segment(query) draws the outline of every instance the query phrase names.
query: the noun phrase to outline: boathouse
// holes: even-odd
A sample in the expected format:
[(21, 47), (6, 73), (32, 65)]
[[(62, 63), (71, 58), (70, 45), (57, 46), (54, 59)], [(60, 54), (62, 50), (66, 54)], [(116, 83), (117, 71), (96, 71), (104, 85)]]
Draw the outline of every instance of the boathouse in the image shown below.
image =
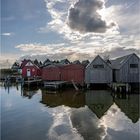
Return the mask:
[(70, 82), (74, 81), (74, 83), (82, 85), (84, 84), (84, 77), (85, 69), (83, 65), (79, 64), (64, 64), (58, 63), (60, 64), (52, 64), (45, 67), (43, 67), (42, 72), (42, 79), (45, 81), (65, 81)]
[(53, 63), (51, 64), (49, 66), (49, 64), (43, 67), (42, 70), (42, 80), (47, 81), (61, 81), (62, 80), (61, 77), (61, 69), (62, 65), (54, 64)]
[(20, 68), (20, 66), (18, 62), (14, 62), (13, 66), (12, 64), (11, 70), (16, 71), (18, 71)]
[(68, 65), (64, 65), (61, 70), (62, 78), (62, 80), (71, 82), (72, 81), (73, 81), (77, 84), (83, 85), (84, 83), (85, 68), (84, 67), (82, 64), (70, 64)]
[(20, 73), (22, 73), (22, 77), (26, 78), (27, 77), (37, 77), (41, 76), (41, 69), (30, 60), (23, 60), (21, 64), (21, 68), (22, 72)]
[(140, 81), (139, 82), (140, 78), (140, 61), (139, 57), (135, 54), (134, 53), (129, 55), (128, 55), (114, 59), (115, 60), (111, 60), (111, 64), (113, 69), (113, 82), (122, 83), (139, 83)]
[(90, 63), (87, 66), (85, 72), (85, 82), (87, 85), (94, 84), (107, 84), (112, 82), (112, 69), (110, 65), (106, 62), (98, 55), (99, 56), (96, 56), (94, 60)]

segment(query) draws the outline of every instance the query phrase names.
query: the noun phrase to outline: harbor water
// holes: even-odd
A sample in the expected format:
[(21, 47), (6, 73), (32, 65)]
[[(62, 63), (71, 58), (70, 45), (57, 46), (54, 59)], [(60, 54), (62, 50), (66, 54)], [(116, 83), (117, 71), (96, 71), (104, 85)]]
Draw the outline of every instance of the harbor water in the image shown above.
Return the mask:
[(1, 100), (1, 139), (4, 140), (139, 140), (139, 127), (140, 123), (139, 104), (139, 94), (121, 94), (113, 93), (108, 90), (96, 90), (76, 91), (73, 89), (67, 89), (60, 91), (50, 91), (37, 87), (32, 88), (30, 87), (23, 88), (19, 85), (13, 85), (5, 86), (1, 83), (1, 88), (0, 92)]

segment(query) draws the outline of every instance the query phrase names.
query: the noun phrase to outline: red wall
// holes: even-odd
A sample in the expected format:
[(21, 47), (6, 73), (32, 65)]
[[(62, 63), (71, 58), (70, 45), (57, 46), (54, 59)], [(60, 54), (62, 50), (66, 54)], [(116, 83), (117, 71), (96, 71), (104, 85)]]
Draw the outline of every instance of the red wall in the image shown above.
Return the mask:
[(46, 67), (48, 68), (43, 68), (42, 71), (42, 79), (45, 80), (60, 80), (60, 68), (58, 67)]
[(27, 77), (27, 69), (30, 69), (31, 73), (31, 77), (37, 76), (41, 76), (41, 70), (35, 66), (24, 66), (22, 69), (22, 77)]
[(79, 64), (69, 64), (71, 65), (67, 65), (62, 68), (62, 80), (66, 81), (70, 81), (73, 80), (75, 82), (79, 84), (83, 84), (84, 82), (84, 73), (85, 69), (84, 66), (83, 66)]
[(82, 85), (84, 82), (85, 69), (83, 65), (79, 64), (69, 64), (71, 65), (67, 65), (59, 67), (47, 67), (42, 69), (42, 79), (45, 80), (58, 80), (67, 81), (71, 82), (72, 79), (74, 82)]

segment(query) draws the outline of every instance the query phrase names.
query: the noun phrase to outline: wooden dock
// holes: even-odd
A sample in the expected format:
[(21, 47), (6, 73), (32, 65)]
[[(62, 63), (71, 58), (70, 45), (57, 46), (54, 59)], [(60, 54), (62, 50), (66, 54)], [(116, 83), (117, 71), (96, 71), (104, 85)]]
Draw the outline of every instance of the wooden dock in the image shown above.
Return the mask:
[(131, 86), (127, 83), (113, 83), (109, 84), (109, 86), (112, 90), (116, 92), (120, 92), (120, 93), (125, 91), (126, 92), (131, 92)]
[(26, 86), (37, 85), (41, 83), (42, 81), (42, 79), (29, 79), (25, 81), (24, 81), (23, 85)]
[(44, 87), (46, 88), (53, 89), (57, 90), (57, 89), (61, 88), (69, 82), (66, 81), (44, 81)]

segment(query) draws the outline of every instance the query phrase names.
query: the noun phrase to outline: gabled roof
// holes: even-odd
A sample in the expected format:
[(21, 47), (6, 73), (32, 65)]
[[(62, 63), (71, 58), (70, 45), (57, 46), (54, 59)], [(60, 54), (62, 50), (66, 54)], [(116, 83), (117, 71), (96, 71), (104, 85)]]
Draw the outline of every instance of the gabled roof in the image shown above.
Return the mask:
[(28, 60), (24, 59), (21, 64), (20, 68), (21, 68), (25, 67), (28, 62), (31, 62), (35, 67), (40, 68), (38, 66), (34, 64), (31, 60)]
[(88, 64), (86, 68), (90, 66), (97, 58), (100, 58), (105, 64), (111, 68), (112, 68), (110, 64), (103, 59), (100, 55), (97, 55), (93, 60), (92, 62)]
[(16, 62), (12, 65), (11, 69), (19, 69), (20, 67), (19, 63), (17, 62)]
[(43, 63), (44, 66), (46, 63), (50, 63), (51, 61), (48, 59), (46, 59)]
[(73, 60), (73, 64), (81, 64), (79, 60), (75, 60), (74, 62)]
[(89, 60), (83, 60), (82, 63), (84, 65), (86, 65), (90, 63)]
[(36, 65), (39, 66), (39, 63), (37, 59), (36, 59), (32, 62)]
[(22, 68), (31, 60), (28, 60), (24, 59), (21, 63), (20, 69), (21, 68)]
[(124, 63), (128, 61), (128, 59), (134, 55), (138, 57), (136, 54), (133, 53), (131, 54), (117, 58), (113, 60), (111, 60), (111, 64), (112, 68), (116, 69), (120, 69), (124, 64)]
[(70, 64), (70, 61), (68, 59), (64, 59), (59, 62), (62, 64)]
[(49, 64), (42, 67), (44, 68), (57, 67), (65, 66), (63, 65), (65, 64), (57, 63), (47, 63)]

